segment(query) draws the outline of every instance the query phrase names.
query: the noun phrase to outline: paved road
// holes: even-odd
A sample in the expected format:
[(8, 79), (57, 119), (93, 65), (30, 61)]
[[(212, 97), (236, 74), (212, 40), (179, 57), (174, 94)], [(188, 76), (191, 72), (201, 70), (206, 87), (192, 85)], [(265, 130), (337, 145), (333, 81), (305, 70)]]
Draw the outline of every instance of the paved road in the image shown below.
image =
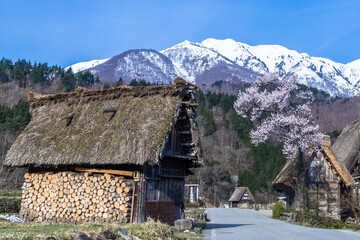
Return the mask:
[(238, 239), (255, 240), (345, 240), (360, 239), (360, 233), (343, 230), (333, 230), (313, 228), (301, 226), (273, 219), (259, 212), (253, 210), (230, 208), (221, 208), (217, 209), (208, 209), (208, 217), (210, 220), (207, 225), (205, 231), (205, 240), (213, 239), (226, 240)]

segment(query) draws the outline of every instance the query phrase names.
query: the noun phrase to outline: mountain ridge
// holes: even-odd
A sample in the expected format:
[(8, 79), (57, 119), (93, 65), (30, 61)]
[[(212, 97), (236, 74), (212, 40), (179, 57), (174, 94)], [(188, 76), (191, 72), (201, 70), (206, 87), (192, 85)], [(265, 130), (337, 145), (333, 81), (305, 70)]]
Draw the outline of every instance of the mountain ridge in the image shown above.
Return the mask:
[[(219, 40), (210, 37), (199, 43), (186, 40), (161, 51), (143, 49), (137, 54), (129, 55), (123, 59), (118, 59), (118, 65), (114, 65), (114, 73), (106, 79), (102, 78), (104, 70), (100, 74), (99, 69), (103, 69), (110, 60), (121, 55), (117, 55), (112, 58), (86, 62), (81, 63), (81, 69), (76, 64), (69, 66), (75, 71), (73, 66), (80, 71), (90, 71), (102, 80), (117, 81), (120, 76), (128, 83), (134, 78), (141, 78), (150, 82), (167, 83), (175, 76), (180, 76), (193, 83), (197, 83), (201, 80), (201, 84), (210, 85), (217, 81), (226, 81), (235, 84), (239, 79), (245, 82), (251, 82), (258, 76), (269, 72), (276, 73), (285, 80), (292, 75), (297, 75), (299, 83), (325, 91), (333, 97), (348, 97), (360, 95), (360, 59), (347, 64), (337, 63), (329, 59), (318, 57), (288, 49), (280, 45), (261, 45), (253, 46), (230, 39)], [(219, 64), (228, 66), (228, 71), (217, 71)], [(204, 75), (209, 76), (208, 80), (204, 82)], [(248, 75), (250, 70), (252, 74)]]

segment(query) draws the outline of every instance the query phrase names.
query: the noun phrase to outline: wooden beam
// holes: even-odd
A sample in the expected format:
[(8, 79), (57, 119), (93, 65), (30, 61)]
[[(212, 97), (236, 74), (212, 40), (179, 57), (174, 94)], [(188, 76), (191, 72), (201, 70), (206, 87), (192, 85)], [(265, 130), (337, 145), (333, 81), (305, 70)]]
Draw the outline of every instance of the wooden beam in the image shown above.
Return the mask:
[(132, 177), (134, 176), (134, 172), (132, 171), (119, 170), (107, 169), (103, 169), (87, 168), (83, 168), (77, 167), (79, 168), (75, 168), (75, 171), (85, 172), (102, 173), (106, 173), (116, 175), (127, 176)]
[(189, 131), (179, 131), (179, 134), (186, 135), (184, 134), (188, 135), (192, 133)]
[(196, 145), (192, 142), (187, 142), (185, 143), (180, 143), (181, 146), (191, 146), (191, 147)]
[(182, 104), (188, 106), (196, 107), (199, 105), (196, 103), (186, 102), (182, 102)]

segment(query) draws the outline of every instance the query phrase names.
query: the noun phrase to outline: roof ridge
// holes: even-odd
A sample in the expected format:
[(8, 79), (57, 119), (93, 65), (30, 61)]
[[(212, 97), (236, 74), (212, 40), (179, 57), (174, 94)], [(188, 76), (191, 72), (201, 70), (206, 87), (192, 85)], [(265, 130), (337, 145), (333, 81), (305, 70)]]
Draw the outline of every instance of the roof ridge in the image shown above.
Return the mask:
[(174, 79), (175, 84), (162, 85), (144, 86), (135, 86), (122, 85), (115, 88), (96, 90), (90, 90), (84, 87), (79, 87), (73, 92), (62, 93), (48, 94), (42, 94), (31, 91), (27, 92), (29, 102), (32, 108), (43, 105), (46, 103), (55, 102), (53, 103), (61, 102), (67, 99), (71, 99), (73, 100), (83, 98), (83, 97), (88, 99), (96, 100), (113, 99), (121, 97), (129, 97), (127, 96), (139, 97), (159, 94), (163, 96), (172, 95), (179, 95), (180, 91), (187, 90), (198, 91), (198, 86), (194, 84), (188, 82), (183, 79), (178, 77)]

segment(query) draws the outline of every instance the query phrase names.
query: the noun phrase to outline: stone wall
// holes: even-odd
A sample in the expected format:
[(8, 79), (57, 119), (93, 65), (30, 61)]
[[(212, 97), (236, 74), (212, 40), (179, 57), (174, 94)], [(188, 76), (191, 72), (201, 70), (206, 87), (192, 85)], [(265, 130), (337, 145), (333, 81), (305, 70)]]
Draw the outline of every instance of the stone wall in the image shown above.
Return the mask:
[(130, 217), (132, 192), (132, 184), (133, 180), (124, 179), (124, 177), (107, 174), (101, 174), (66, 172), (49, 173), (29, 173), (25, 174), (25, 181), (23, 185), (23, 190), (21, 208), (20, 214), (24, 217), (26, 221), (46, 221), (79, 223), (92, 221), (105, 222), (111, 221), (128, 222)]

